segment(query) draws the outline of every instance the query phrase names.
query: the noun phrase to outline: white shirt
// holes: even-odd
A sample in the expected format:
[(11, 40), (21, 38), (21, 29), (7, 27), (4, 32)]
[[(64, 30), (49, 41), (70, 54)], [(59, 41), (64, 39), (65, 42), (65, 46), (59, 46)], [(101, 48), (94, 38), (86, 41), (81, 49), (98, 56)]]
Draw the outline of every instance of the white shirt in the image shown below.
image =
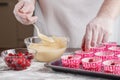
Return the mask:
[(82, 41), (83, 36), (85, 32), (86, 26), (90, 20), (94, 18), (99, 10), (103, 2), (103, 0), (39, 0), (36, 5), (35, 16), (36, 14), (39, 18), (37, 23), (36, 23), (39, 27), (41, 32), (47, 35), (63, 35), (69, 37), (70, 41), (69, 42), (69, 47), (76, 48), (80, 48)]

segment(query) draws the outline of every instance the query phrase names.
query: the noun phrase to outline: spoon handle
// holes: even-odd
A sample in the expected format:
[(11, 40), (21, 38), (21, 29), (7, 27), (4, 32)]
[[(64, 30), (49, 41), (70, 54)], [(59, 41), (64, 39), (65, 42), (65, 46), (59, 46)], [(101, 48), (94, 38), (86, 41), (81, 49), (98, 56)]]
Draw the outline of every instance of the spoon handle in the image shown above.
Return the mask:
[(41, 33), (40, 34), (39, 28), (35, 25), (37, 24), (33, 24), (37, 31), (38, 36), (42, 39), (49, 42), (54, 42), (54, 40), (53, 39), (48, 37), (45, 35)]
[(37, 34), (40, 35), (41, 34), (39, 28), (35, 25), (37, 24), (33, 24), (37, 31)]

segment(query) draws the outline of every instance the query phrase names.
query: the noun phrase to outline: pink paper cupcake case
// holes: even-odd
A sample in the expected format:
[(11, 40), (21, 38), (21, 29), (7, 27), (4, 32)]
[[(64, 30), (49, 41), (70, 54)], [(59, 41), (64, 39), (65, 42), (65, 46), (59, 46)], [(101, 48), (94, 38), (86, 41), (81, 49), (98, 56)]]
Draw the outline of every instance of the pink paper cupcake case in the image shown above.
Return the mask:
[(99, 52), (107, 50), (105, 49), (107, 48), (103, 45), (99, 45), (96, 47), (92, 47), (91, 46), (90, 51), (95, 52)]
[(94, 55), (94, 53), (92, 52), (86, 52), (81, 50), (77, 50), (76, 52), (75, 50), (75, 55), (77, 56), (81, 56), (81, 58), (89, 57), (93, 57)]
[(114, 53), (113, 52), (105, 51), (100, 51), (102, 52), (97, 52), (95, 53), (95, 57), (98, 57), (102, 59), (102, 61), (108, 60), (115, 59)]
[(120, 61), (117, 62), (119, 62), (119, 65), (111, 65), (112, 61), (116, 61), (118, 60), (106, 60), (108, 61), (104, 61), (103, 64), (103, 69), (105, 73), (109, 73), (113, 74), (120, 75)]
[[(82, 61), (82, 65), (83, 69), (91, 71), (101, 71), (101, 67), (102, 59), (95, 57), (90, 57), (86, 58), (83, 58)], [(99, 59), (97, 61), (93, 62), (87, 62), (88, 59), (95, 59), (93, 58)]]
[(110, 47), (109, 46), (108, 51), (116, 53), (115, 54), (115, 56), (119, 54), (120, 54), (120, 47), (116, 47), (118, 46), (114, 47)]
[(65, 55), (61, 57), (62, 61), (62, 66), (65, 67), (72, 68), (76, 68), (76, 69), (80, 68), (80, 64), (81, 58), (80, 56), (69, 55)]
[(117, 45), (117, 43), (115, 42), (106, 42), (101, 44), (106, 46), (106, 50), (107, 49), (110, 47), (116, 47)]

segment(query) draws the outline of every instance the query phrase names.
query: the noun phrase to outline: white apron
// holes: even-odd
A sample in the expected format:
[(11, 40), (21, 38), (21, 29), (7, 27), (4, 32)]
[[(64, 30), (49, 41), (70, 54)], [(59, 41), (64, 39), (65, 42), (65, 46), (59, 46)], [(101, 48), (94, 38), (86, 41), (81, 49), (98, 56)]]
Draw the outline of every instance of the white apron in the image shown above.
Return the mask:
[[(74, 48), (80, 48), (83, 36), (85, 32), (86, 26), (90, 20), (94, 18), (99, 10), (99, 9), (103, 2), (103, 0), (38, 0), (36, 5), (35, 14), (39, 18), (37, 23), (36, 23), (38, 27), (39, 27), (41, 32), (47, 35), (63, 35), (69, 37), (70, 41), (69, 42), (69, 47)], [(113, 36), (112, 42), (113, 40), (118, 42), (119, 40), (114, 37)], [(118, 33), (114, 33), (116, 34), (117, 37), (118, 35)], [(36, 30), (35, 33), (36, 35)], [(118, 30), (117, 28), (116, 30)]]

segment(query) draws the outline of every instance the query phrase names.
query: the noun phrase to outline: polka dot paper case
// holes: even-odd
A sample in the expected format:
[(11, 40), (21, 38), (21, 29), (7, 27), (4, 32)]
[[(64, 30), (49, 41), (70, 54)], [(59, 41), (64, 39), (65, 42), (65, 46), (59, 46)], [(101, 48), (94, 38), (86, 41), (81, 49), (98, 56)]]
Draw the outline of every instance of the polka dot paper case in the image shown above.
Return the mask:
[[(81, 69), (90, 71), (94, 71), (107, 73), (111, 74), (120, 75), (120, 47), (116, 45), (118, 44), (115, 42), (107, 42), (96, 46), (97, 47), (91, 47), (89, 51), (86, 52), (81, 50), (77, 50), (73, 53), (75, 54), (69, 55), (63, 55), (61, 58), (63, 68), (64, 67), (68, 68)], [(112, 71), (111, 69), (112, 67)]]

